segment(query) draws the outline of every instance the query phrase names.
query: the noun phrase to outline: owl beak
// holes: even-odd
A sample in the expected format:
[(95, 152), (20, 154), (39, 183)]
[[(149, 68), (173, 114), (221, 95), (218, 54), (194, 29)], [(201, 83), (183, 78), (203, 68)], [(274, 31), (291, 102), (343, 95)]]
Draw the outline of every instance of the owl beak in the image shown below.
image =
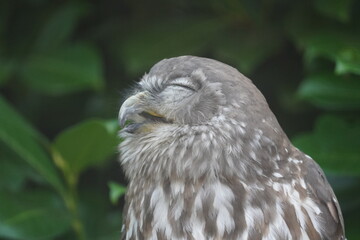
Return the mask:
[(157, 122), (170, 123), (163, 116), (150, 109), (149, 108), (146, 103), (147, 96), (146, 92), (141, 92), (127, 99), (122, 105), (119, 112), (119, 124), (125, 131), (133, 133), (145, 123), (152, 123)]
[(141, 92), (137, 94), (132, 96), (125, 101), (122, 105), (119, 112), (119, 123), (121, 127), (124, 127), (126, 122), (130, 120), (137, 123), (143, 122), (145, 119), (138, 114), (143, 111), (143, 107), (141, 107), (141, 103), (143, 98), (144, 98), (145, 93)]

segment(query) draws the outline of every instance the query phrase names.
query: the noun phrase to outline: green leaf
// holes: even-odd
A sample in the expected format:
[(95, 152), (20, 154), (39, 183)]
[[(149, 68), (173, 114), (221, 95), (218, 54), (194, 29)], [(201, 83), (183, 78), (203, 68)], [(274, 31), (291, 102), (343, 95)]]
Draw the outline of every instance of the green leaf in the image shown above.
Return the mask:
[[(329, 29), (325, 28), (323, 29), (317, 29), (312, 32), (303, 34), (298, 40), (300, 44), (305, 48), (306, 54), (308, 56), (314, 57), (321, 56), (326, 57), (330, 59), (335, 60), (341, 51), (343, 51), (354, 45), (352, 38), (356, 36), (349, 36), (349, 34), (343, 31), (334, 29), (335, 28)], [(331, 39), (331, 41), (328, 40)]]
[(126, 65), (127, 70), (131, 73), (135, 75), (148, 70), (154, 63), (162, 59), (182, 55), (190, 55), (197, 54), (209, 46), (209, 40), (214, 39), (227, 24), (218, 19), (188, 19), (181, 21), (163, 21), (147, 26), (142, 26), (142, 29), (136, 28), (136, 31), (129, 33), (126, 39), (121, 45), (121, 49), (119, 54)]
[(349, 123), (339, 117), (331, 116), (322, 116), (317, 120), (314, 131), (311, 133), (306, 133), (298, 136), (293, 139), (293, 144), (314, 158), (324, 169), (338, 174), (355, 175), (360, 175), (360, 143), (359, 139), (360, 133), (360, 122)]
[[(335, 72), (339, 74), (351, 73), (360, 74), (360, 35), (356, 28), (352, 29), (349, 25), (349, 27), (337, 24), (331, 25), (331, 23), (324, 23), (320, 22), (315, 24), (311, 23), (301, 23), (289, 24), (290, 31), (293, 36), (295, 41), (299, 47), (305, 50), (305, 59), (310, 66), (311, 66), (313, 59), (320, 57), (326, 58), (332, 60), (336, 65)], [(309, 22), (305, 20), (304, 22)]]
[(353, 49), (350, 48), (339, 51), (339, 53), (336, 58), (336, 67), (335, 69), (336, 73), (341, 74), (352, 73), (360, 75), (360, 45), (359, 48)]
[(0, 96), (0, 139), (30, 165), (39, 173), (60, 193), (64, 193), (64, 186), (53, 163), (48, 154), (41, 145), (41, 142), (45, 142), (45, 139), (37, 132)]
[(347, 22), (350, 18), (349, 14), (351, 9), (352, 1), (353, 0), (315, 0), (314, 2), (315, 6), (318, 11), (326, 16), (334, 18), (343, 22)]
[(0, 189), (6, 189), (14, 191), (20, 191), (25, 184), (27, 179), (31, 179), (37, 182), (43, 180), (40, 175), (36, 173), (34, 169), (33, 169), (25, 162), (13, 151), (7, 147), (4, 143), (0, 141)]
[(54, 149), (54, 154), (60, 156), (64, 168), (76, 175), (80, 173), (85, 169), (91, 166), (104, 162), (105, 160), (116, 152), (116, 147), (119, 140), (117, 137), (117, 130), (109, 131), (107, 125), (107, 121), (93, 120), (88, 120), (88, 121), (81, 123), (62, 132), (55, 140), (53, 145)]
[(319, 107), (327, 109), (334, 109), (349, 110), (360, 109), (360, 80), (350, 76), (337, 76), (333, 74), (329, 73), (321, 73), (319, 74), (315, 74), (308, 77), (302, 82), (298, 90), (298, 94), (301, 98), (306, 100)]
[(0, 194), (0, 236), (5, 238), (30, 240), (33, 239), (52, 239), (62, 233), (69, 230), (71, 218), (65, 208), (60, 203), (60, 199), (58, 199), (51, 192), (22, 192), (17, 194), (1, 191)]
[(76, 45), (67, 46), (57, 50), (31, 56), (28, 60), (22, 72), (22, 79), (30, 86), (46, 94), (57, 95), (64, 94), (89, 89), (98, 90), (102, 89), (104, 84), (103, 81), (101, 59), (95, 48), (86, 44), (78, 44)]
[(121, 234), (122, 218), (121, 214), (120, 209), (114, 209), (109, 203), (109, 199), (105, 198), (103, 194), (99, 194), (99, 192), (95, 192), (93, 186), (85, 186), (80, 192), (80, 206), (82, 210), (82, 219), (86, 233), (86, 239), (93, 240), (116, 240), (120, 239)]
[(109, 133), (114, 134), (118, 134), (116, 133), (120, 130), (119, 128), (119, 124), (117, 119), (115, 119), (106, 121), (103, 122), (104, 126)]
[(62, 44), (68, 40), (79, 20), (84, 14), (86, 11), (86, 6), (77, 2), (71, 2), (67, 4), (56, 9), (56, 10), (44, 23), (44, 25), (39, 34), (35, 47), (36, 52), (41, 51), (48, 51), (58, 47)]
[(125, 194), (126, 192), (126, 187), (119, 184), (115, 182), (109, 182), (108, 185), (110, 189), (110, 199), (113, 204), (116, 204), (121, 196)]

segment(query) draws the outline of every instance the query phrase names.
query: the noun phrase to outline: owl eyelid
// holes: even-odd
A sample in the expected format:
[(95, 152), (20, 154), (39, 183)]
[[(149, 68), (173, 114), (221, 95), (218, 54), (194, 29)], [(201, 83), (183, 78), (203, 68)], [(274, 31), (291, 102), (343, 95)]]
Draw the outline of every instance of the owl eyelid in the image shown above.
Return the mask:
[(172, 83), (168, 85), (171, 86), (175, 86), (184, 88), (192, 91), (196, 91), (196, 89), (194, 87), (182, 84), (176, 83)]
[(186, 78), (178, 78), (174, 80), (169, 83), (169, 86), (176, 86), (185, 88), (189, 90), (196, 91), (197, 91), (197, 87), (190, 81)]

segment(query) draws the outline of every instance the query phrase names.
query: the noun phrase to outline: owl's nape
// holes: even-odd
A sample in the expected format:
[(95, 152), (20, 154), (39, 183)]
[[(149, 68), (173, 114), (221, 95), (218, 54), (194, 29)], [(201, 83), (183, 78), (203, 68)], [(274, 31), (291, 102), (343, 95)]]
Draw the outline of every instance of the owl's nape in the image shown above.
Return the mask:
[(334, 194), (321, 169), (311, 158), (300, 151), (291, 144), (268, 106), (265, 99), (252, 82), (235, 69), (223, 63), (210, 59), (191, 56), (183, 56), (164, 60), (156, 64), (140, 82), (138, 90), (124, 102), (119, 112), (119, 122), (124, 127), (120, 134), (124, 139), (120, 146), (120, 160), (129, 182), (123, 218), (124, 222), (123, 239), (295, 239), (345, 239), (341, 210)]

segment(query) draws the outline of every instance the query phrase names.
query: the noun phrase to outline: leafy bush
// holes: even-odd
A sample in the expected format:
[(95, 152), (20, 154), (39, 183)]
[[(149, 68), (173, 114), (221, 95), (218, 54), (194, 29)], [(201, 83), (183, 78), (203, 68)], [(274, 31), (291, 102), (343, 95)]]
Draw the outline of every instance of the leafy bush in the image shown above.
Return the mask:
[(283, 127), (297, 146), (315, 158), (325, 170), (339, 198), (344, 214), (348, 239), (360, 239), (360, 231), (357, 227), (360, 210), (360, 114), (360, 3), (353, 0), (320, 0), (295, 2), (282, 0), (162, 1), (70, 1), (24, 0), (22, 1), (0, 1), (0, 201), (0, 239), (118, 239), (120, 235), (122, 199), (126, 183), (116, 158), (118, 144), (116, 115), (126, 89), (156, 62), (164, 58), (188, 54), (210, 57), (229, 63), (251, 78), (264, 94)]

